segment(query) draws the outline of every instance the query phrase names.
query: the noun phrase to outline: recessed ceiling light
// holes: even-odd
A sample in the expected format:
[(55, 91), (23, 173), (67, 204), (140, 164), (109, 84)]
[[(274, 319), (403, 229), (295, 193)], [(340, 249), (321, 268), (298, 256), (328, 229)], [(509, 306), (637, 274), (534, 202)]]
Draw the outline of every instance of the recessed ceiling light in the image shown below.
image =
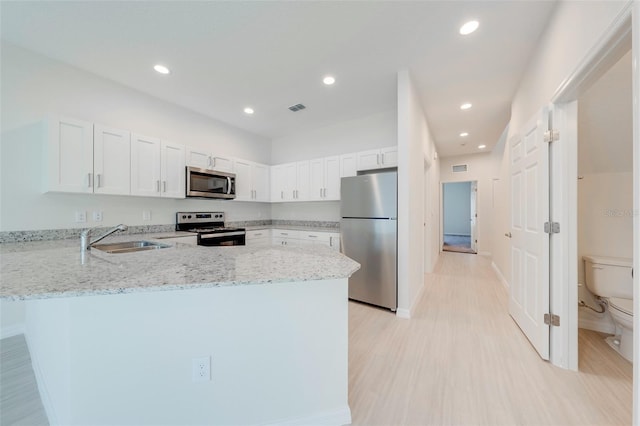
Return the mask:
[(459, 33), (462, 35), (467, 35), (472, 33), (477, 30), (479, 26), (479, 22), (474, 20), (473, 20), (466, 23), (460, 28)]
[(458, 136), (462, 137), (466, 137), (470, 134), (467, 132), (463, 132)]
[(485, 149), (486, 147), (486, 145), (482, 144), (477, 146), (479, 147), (477, 148), (481, 149)]
[(325, 76), (323, 79), (323, 83), (326, 85), (333, 85), (335, 82), (335, 78), (332, 76)]
[(154, 66), (154, 70), (162, 74), (170, 74), (170, 70), (165, 66), (160, 64), (158, 64)]
[(253, 108), (249, 107), (245, 107), (247, 108), (244, 108), (244, 113), (250, 115), (252, 115), (254, 112)]
[(465, 103), (460, 106), (461, 111), (462, 110), (466, 110), (471, 108), (472, 106), (472, 104), (470, 103)]

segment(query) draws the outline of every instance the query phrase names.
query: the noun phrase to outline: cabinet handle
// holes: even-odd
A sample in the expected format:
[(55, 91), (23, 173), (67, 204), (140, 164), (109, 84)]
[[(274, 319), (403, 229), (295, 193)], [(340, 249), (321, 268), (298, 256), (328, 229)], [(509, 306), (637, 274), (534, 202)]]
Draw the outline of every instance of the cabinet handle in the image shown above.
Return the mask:
[(165, 192), (166, 194), (167, 190), (167, 182), (165, 181), (163, 181), (163, 192)]
[(157, 180), (156, 188), (156, 192), (161, 192), (160, 189), (160, 180)]
[(101, 174), (97, 174), (97, 187), (100, 188), (101, 186)]
[(284, 199), (284, 191), (281, 191), (281, 199)]
[(380, 165), (380, 155), (378, 154), (376, 154), (376, 159), (377, 165)]
[(384, 166), (385, 160), (385, 156), (384, 158), (385, 154), (383, 152), (381, 155), (381, 159), (383, 160), (381, 162)]
[(324, 188), (324, 198), (328, 197), (327, 196), (327, 188)]
[(330, 236), (329, 239), (329, 246), (332, 247), (333, 247), (333, 236)]
[(213, 167), (213, 161), (211, 156), (209, 156), (208, 159), (208, 167), (211, 168)]
[(212, 157), (212, 168), (215, 168), (216, 166), (216, 157)]
[(308, 238), (317, 238), (317, 236), (315, 235), (308, 235)]
[(92, 173), (88, 173), (88, 187), (91, 188), (93, 186), (92, 181)]
[(323, 196), (323, 188), (320, 188), (320, 198), (324, 197)]

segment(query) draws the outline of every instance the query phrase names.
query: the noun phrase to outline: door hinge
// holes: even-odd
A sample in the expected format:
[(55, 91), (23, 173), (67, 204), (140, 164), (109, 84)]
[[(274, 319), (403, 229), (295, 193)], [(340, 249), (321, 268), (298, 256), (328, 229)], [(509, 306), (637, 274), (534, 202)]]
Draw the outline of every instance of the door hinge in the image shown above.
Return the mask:
[(559, 131), (557, 130), (552, 129), (544, 132), (544, 142), (549, 143), (554, 142), (559, 140)]
[(560, 226), (559, 222), (545, 222), (544, 225), (544, 232), (548, 234), (559, 233), (560, 233)]
[(557, 315), (546, 313), (544, 315), (544, 324), (552, 326), (560, 326), (560, 317)]

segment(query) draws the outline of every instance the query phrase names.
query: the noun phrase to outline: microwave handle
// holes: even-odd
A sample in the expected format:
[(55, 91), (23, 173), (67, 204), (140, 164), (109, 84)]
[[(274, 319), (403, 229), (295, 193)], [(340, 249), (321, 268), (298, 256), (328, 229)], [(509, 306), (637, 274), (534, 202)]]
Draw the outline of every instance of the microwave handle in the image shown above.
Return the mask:
[(231, 177), (227, 176), (228, 189), (227, 192), (228, 195), (231, 194)]

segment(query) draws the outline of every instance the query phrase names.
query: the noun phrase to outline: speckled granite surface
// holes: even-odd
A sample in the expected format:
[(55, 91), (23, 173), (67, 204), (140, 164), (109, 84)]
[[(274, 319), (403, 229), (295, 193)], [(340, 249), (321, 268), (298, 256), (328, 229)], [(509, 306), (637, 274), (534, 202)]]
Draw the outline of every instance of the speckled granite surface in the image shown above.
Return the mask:
[[(176, 243), (171, 248), (123, 254), (108, 254), (95, 249), (91, 250), (83, 265), (78, 241), (74, 240), (48, 241), (5, 244), (0, 245), (0, 266), (2, 273), (0, 288), (0, 299), (19, 300), (92, 295), (104, 295), (148, 291), (175, 290), (193, 288), (346, 278), (359, 269), (359, 264), (339, 253), (323, 245), (249, 247), (245, 246), (223, 247), (205, 247)], [(120, 236), (109, 238), (107, 242), (128, 241), (140, 239), (153, 240), (156, 235)]]

